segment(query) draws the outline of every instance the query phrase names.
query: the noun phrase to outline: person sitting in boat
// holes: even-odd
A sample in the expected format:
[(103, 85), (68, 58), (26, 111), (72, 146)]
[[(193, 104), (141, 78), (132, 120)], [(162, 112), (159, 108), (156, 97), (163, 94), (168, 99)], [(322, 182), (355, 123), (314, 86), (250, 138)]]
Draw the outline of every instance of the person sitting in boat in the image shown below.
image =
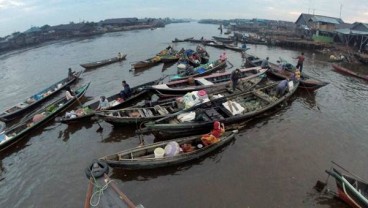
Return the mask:
[(268, 57), (262, 61), (261, 66), (262, 69), (268, 69), (269, 67), (269, 61), (268, 63), (269, 57)]
[(72, 80), (72, 79), (76, 78), (76, 74), (75, 76), (76, 72), (74, 70), (73, 72), (71, 68), (69, 68), (68, 71), (68, 80)]
[(125, 100), (131, 96), (131, 89), (129, 85), (127, 84), (125, 80), (123, 80), (122, 83), (123, 87), (124, 87), (122, 91), (120, 92), (120, 96)]
[(70, 100), (74, 98), (75, 98), (74, 95), (74, 94), (69, 86), (66, 88), (65, 96), (66, 100)]
[(227, 59), (226, 52), (223, 52), (220, 56), (220, 58), (219, 58), (221, 62), (225, 62)]
[(122, 59), (122, 55), (121, 52), (119, 52), (117, 57), (120, 61)]
[(105, 96), (101, 96), (99, 102), (99, 106), (95, 109), (98, 110), (103, 110), (109, 107), (110, 107), (109, 101), (107, 100)]
[(288, 85), (289, 79), (287, 79), (280, 81), (280, 82), (276, 87), (276, 96), (279, 97), (283, 96), (285, 93), (288, 87)]
[(297, 68), (294, 74), (296, 80), (300, 80), (301, 78), (301, 74), (299, 68)]
[(219, 122), (220, 121), (215, 121), (214, 123), (213, 130), (208, 134), (203, 135), (201, 138), (202, 143), (206, 146), (216, 143), (221, 140), (220, 139), (221, 135), (225, 132), (225, 129), (224, 124)]

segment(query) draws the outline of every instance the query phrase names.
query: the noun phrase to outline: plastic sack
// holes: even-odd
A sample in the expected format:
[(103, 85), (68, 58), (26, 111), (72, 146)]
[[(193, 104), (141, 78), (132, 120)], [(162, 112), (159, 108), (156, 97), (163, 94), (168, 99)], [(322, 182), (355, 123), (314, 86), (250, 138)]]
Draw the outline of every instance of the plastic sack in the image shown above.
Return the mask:
[(178, 154), (179, 154), (180, 150), (180, 147), (178, 143), (174, 141), (172, 141), (170, 142), (166, 145), (164, 149), (165, 149), (165, 156), (170, 157), (172, 157)]

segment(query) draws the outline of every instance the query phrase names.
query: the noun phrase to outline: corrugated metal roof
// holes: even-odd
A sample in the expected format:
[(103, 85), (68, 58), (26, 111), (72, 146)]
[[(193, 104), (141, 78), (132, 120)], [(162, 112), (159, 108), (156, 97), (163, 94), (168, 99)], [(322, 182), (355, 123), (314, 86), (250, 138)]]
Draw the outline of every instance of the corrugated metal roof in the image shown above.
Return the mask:
[(334, 30), (338, 33), (341, 33), (345, 35), (351, 34), (360, 35), (368, 35), (368, 32), (361, 31), (355, 30), (351, 30), (347, 28), (343, 29)]
[(337, 19), (329, 17), (316, 16), (312, 16), (311, 19), (316, 22), (321, 22), (335, 24), (340, 24), (340, 23)]

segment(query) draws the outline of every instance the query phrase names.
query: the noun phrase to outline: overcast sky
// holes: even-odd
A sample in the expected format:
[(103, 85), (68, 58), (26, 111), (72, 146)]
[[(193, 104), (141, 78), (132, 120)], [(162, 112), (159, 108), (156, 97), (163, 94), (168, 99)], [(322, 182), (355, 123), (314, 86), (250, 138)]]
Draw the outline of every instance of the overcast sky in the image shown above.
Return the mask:
[(252, 18), (257, 18), (292, 21), (295, 21), (301, 13), (311, 13), (328, 16), (340, 17), (340, 8), (342, 4), (341, 16), (344, 21), (350, 23), (357, 21), (368, 23), (368, 0), (0, 0), (0, 37), (2, 37), (18, 31), (23, 32), (33, 26), (41, 26), (46, 24), (53, 25), (84, 21), (97, 21), (110, 18), (133, 17), (143, 18), (146, 17), (159, 17), (204, 19), (205, 18), (222, 19), (243, 18), (247, 19)]

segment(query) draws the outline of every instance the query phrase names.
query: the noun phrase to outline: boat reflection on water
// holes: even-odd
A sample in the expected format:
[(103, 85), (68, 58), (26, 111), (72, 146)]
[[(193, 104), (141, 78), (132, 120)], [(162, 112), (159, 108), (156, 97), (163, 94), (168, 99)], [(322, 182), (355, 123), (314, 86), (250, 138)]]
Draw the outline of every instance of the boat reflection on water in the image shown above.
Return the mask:
[(60, 130), (59, 133), (58, 138), (60, 139), (61, 137), (62, 141), (67, 142), (74, 133), (80, 130), (84, 127), (85, 129), (89, 129), (93, 126), (93, 122), (87, 121), (85, 122), (81, 122), (79, 123), (77, 122), (70, 125), (67, 125), (67, 128), (63, 131)]
[(316, 102), (316, 97), (317, 91), (297, 90), (296, 95), (298, 98), (304, 105), (306, 107), (309, 109), (313, 109), (317, 107), (318, 106)]

